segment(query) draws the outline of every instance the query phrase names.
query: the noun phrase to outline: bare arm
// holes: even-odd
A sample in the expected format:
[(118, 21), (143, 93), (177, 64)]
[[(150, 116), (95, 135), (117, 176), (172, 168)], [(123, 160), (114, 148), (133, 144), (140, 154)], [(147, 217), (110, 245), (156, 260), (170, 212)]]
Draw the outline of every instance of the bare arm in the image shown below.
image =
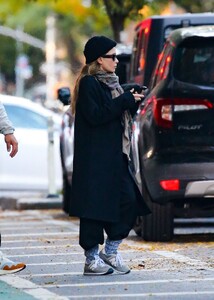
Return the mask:
[(17, 154), (18, 150), (18, 143), (14, 135), (15, 134), (8, 134), (6, 135), (5, 136), (5, 141), (8, 153), (9, 152), (10, 152), (10, 156), (13, 157)]

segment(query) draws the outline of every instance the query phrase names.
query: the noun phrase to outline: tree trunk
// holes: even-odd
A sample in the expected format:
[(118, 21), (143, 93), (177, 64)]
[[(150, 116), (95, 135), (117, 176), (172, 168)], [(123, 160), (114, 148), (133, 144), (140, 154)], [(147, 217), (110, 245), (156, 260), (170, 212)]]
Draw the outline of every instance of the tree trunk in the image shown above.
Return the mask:
[(116, 42), (121, 42), (120, 37), (121, 39), (120, 35), (120, 32), (124, 30), (124, 27), (125, 17), (120, 15), (112, 15), (110, 18), (112, 29), (113, 31), (113, 35)]
[(68, 51), (68, 56), (69, 62), (71, 66), (72, 73), (75, 74), (78, 72), (82, 64), (81, 63), (78, 56), (76, 54), (76, 45), (75, 41), (71, 38), (68, 38), (64, 40), (66, 44)]
[[(109, 17), (113, 33), (114, 38), (116, 42), (121, 42), (120, 39), (120, 32), (124, 30), (124, 24), (129, 12), (121, 13), (120, 11), (120, 13), (115, 10), (112, 9), (112, 5), (111, 1), (107, 0), (103, 0), (104, 3), (106, 8), (107, 13)], [(123, 1), (121, 0), (119, 1), (117, 1), (117, 6), (123, 5)], [(122, 3), (119, 3), (120, 2)]]

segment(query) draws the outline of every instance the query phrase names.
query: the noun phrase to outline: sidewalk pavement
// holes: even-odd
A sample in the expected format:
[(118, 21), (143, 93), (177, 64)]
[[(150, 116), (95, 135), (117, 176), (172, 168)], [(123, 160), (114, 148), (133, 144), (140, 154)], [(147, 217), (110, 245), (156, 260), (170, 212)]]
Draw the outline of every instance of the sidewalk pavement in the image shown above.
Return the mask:
[(11, 299), (12, 300), (14, 299), (19, 300), (34, 300), (36, 299), (32, 296), (27, 294), (21, 290), (18, 289), (13, 287), (2, 281), (0, 281), (0, 299), (3, 300), (7, 300)]
[(5, 210), (15, 210), (36, 209), (50, 209), (61, 208), (62, 206), (62, 195), (58, 194), (50, 194), (43, 192), (32, 192), (12, 191), (14, 192), (6, 191), (0, 191), (0, 209)]

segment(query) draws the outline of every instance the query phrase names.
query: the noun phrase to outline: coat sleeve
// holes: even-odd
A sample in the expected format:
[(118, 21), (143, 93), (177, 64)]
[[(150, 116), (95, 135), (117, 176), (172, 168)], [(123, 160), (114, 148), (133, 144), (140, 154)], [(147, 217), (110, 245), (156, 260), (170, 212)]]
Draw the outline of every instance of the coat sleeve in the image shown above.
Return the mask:
[(82, 113), (89, 123), (93, 125), (97, 125), (106, 123), (111, 121), (121, 116), (123, 112), (128, 109), (135, 109), (136, 105), (134, 97), (131, 92), (126, 92), (118, 97), (113, 99), (108, 96), (97, 81), (93, 76), (86, 76), (80, 81), (78, 102), (77, 104)]
[(132, 116), (133, 117), (134, 117), (138, 109), (141, 102), (142, 101), (139, 101), (135, 103), (135, 106), (130, 109), (129, 109)]
[(12, 134), (14, 131), (14, 129), (11, 122), (9, 120), (6, 112), (4, 107), (2, 103), (0, 101), (0, 133), (4, 134), (4, 135), (8, 134)]

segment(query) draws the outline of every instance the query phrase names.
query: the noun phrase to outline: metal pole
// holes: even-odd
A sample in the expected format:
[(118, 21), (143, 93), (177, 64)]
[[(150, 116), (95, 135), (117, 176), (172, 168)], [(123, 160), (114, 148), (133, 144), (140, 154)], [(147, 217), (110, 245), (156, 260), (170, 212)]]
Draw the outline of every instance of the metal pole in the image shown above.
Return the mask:
[(21, 75), (19, 70), (17, 70), (15, 71), (16, 77), (16, 96), (18, 96), (23, 97), (24, 93), (24, 79)]
[[(17, 38), (16, 43), (16, 49), (17, 54), (15, 70), (16, 80), (16, 96), (18, 96), (23, 97), (24, 93), (24, 79), (21, 72), (20, 61), (21, 53), (23, 53), (23, 43), (19, 40)], [(23, 32), (23, 29), (20, 25), (18, 29), (21, 32)]]
[(46, 30), (46, 79), (46, 102), (47, 106), (53, 106), (53, 102), (55, 99), (54, 92), (54, 88), (56, 83), (55, 68), (56, 47), (55, 40), (55, 24), (56, 20), (54, 15), (51, 15), (47, 17), (46, 22), (47, 29)]
[(48, 119), (48, 191), (49, 193), (47, 197), (51, 198), (52, 197), (58, 197), (56, 189), (55, 176), (55, 168), (54, 149), (54, 124), (52, 116), (51, 115)]

